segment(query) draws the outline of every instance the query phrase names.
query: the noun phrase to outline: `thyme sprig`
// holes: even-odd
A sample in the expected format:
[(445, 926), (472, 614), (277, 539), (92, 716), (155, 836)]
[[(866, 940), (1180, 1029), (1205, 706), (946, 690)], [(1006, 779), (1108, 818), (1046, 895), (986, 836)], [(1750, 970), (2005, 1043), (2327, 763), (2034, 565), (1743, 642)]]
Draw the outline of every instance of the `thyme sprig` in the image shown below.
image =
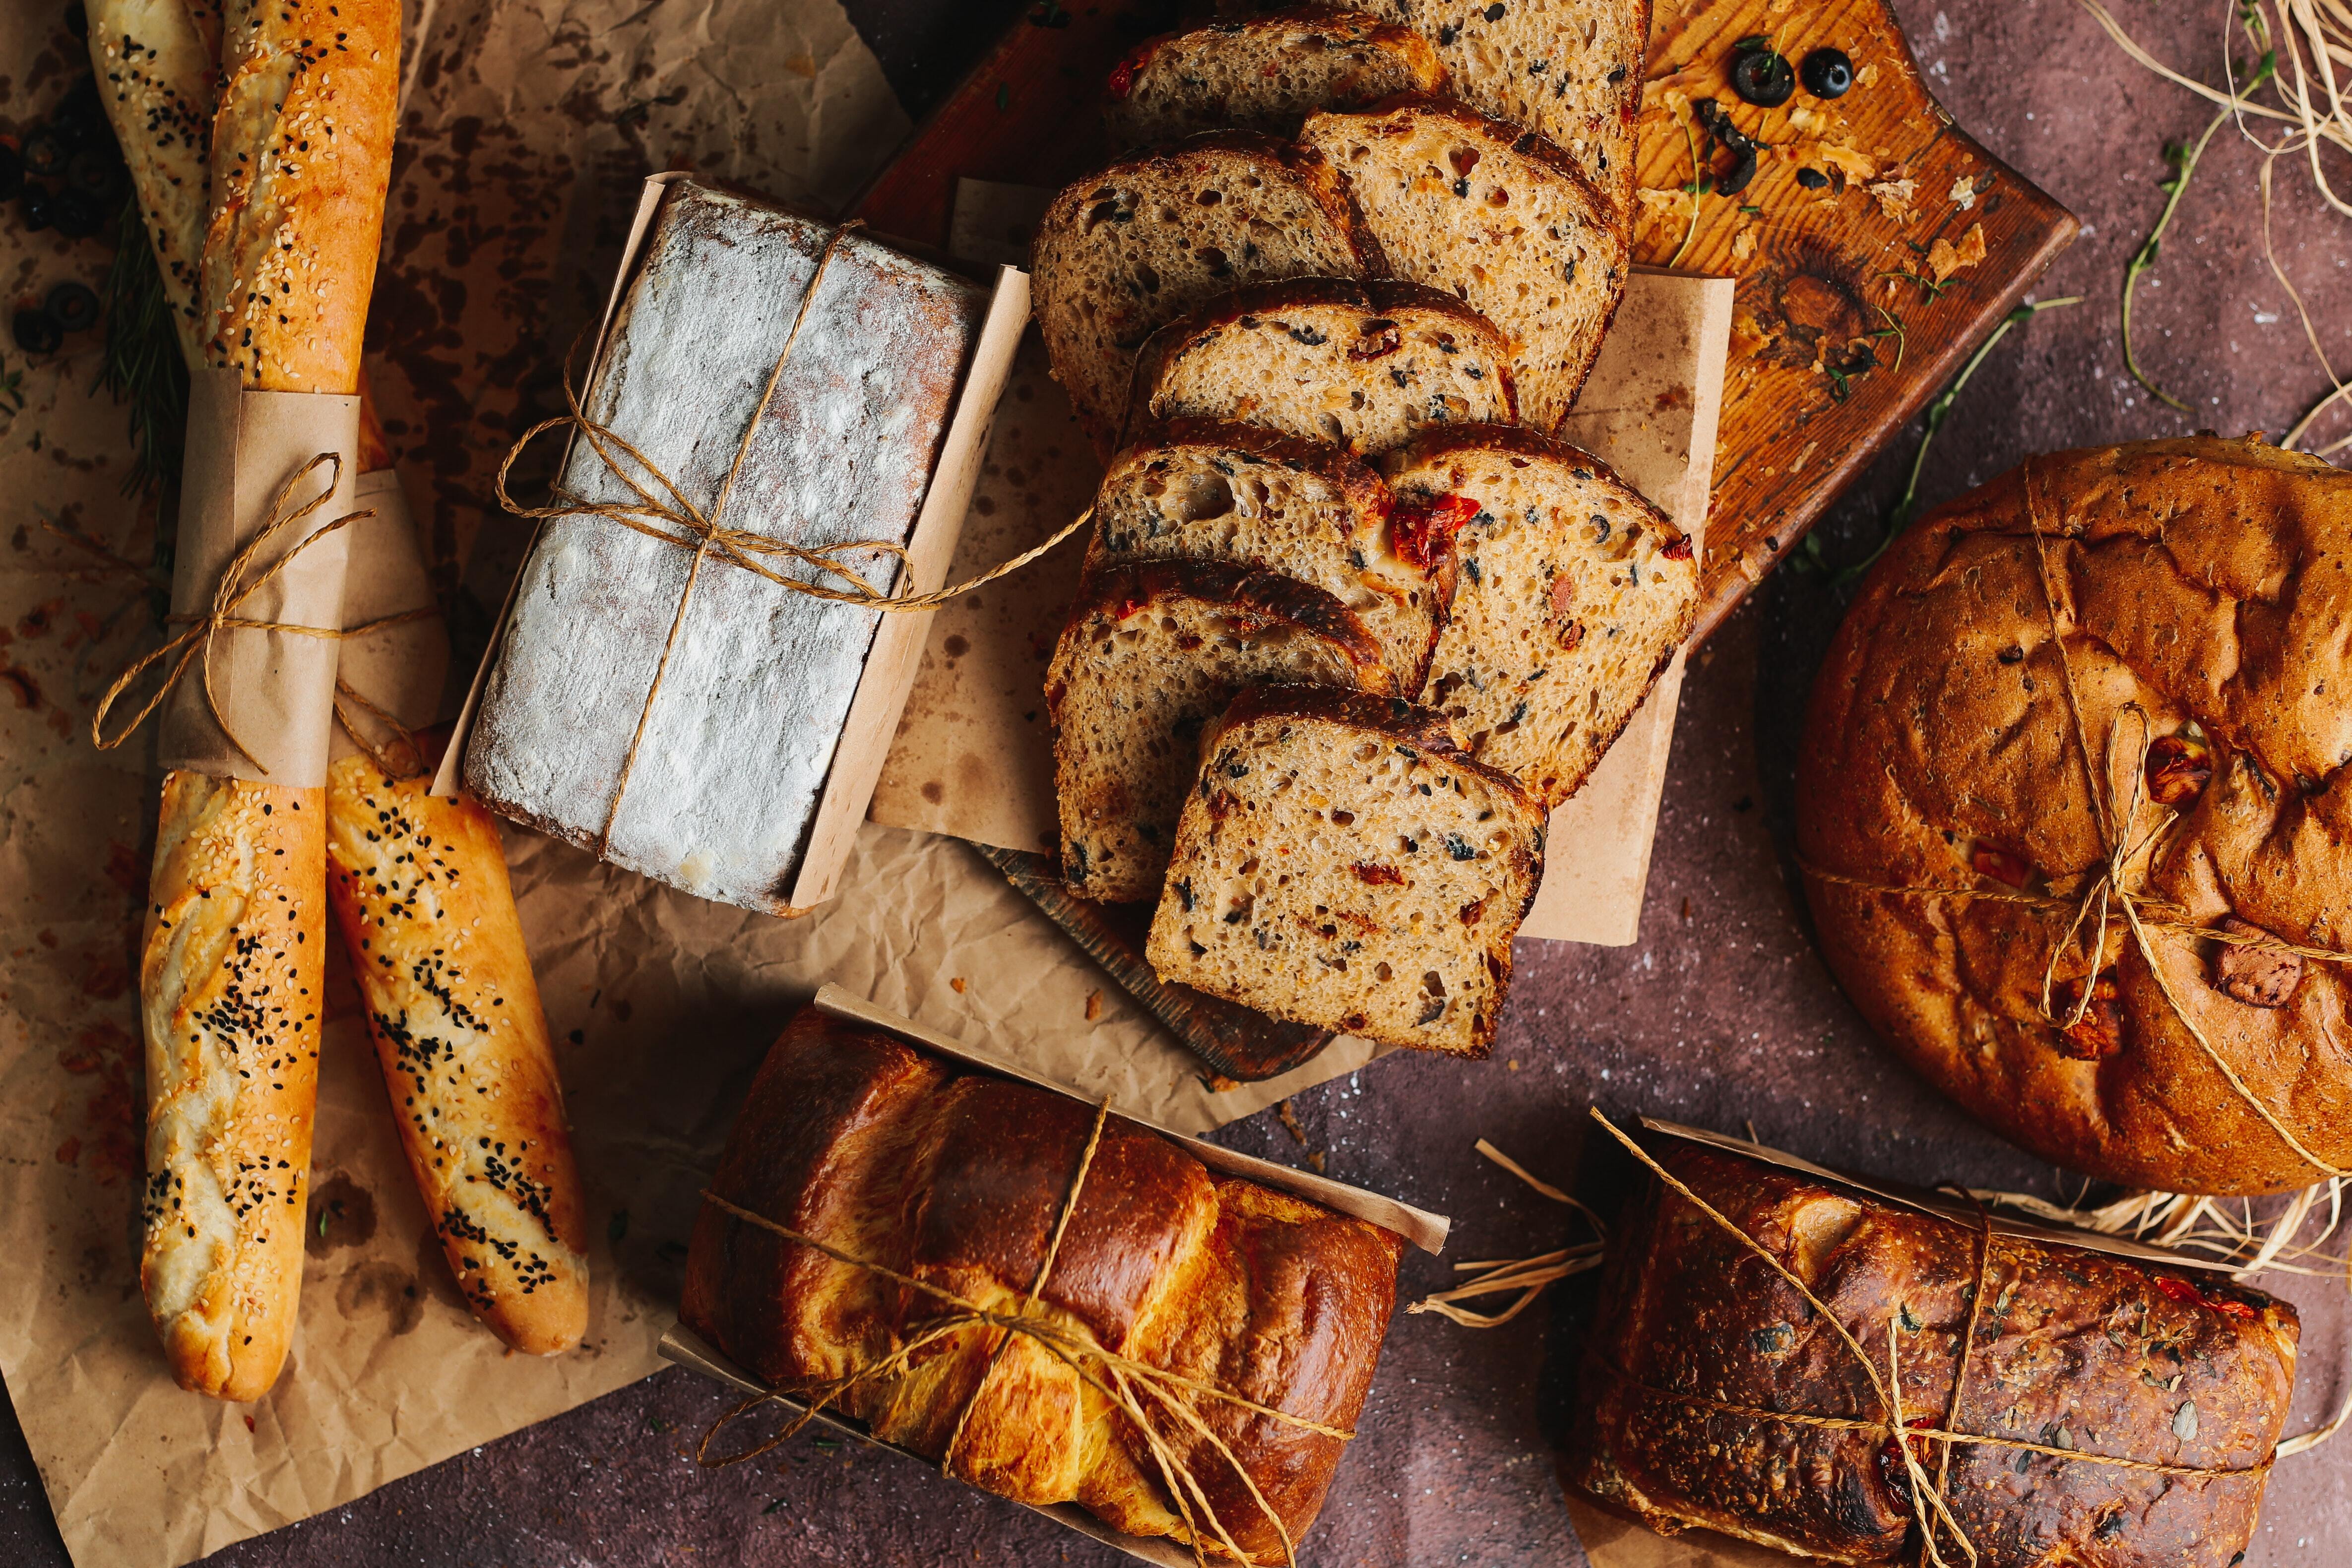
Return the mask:
[(173, 319), (173, 308), (152, 249), (134, 192), (127, 195), (117, 220), (116, 252), (101, 288), (105, 325), (103, 358), (97, 387), (128, 406), (134, 456), (121, 488), (125, 495), (145, 497), (178, 481), (183, 461), (189, 377)]

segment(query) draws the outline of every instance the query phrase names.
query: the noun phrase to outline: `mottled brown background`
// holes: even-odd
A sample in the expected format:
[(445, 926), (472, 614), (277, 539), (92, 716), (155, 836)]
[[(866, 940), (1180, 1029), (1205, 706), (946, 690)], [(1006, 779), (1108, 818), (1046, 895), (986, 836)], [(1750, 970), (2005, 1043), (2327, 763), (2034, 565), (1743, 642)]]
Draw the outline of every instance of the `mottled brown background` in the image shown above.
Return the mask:
[[(1787, 873), (1792, 751), (1804, 691), (1843, 604), (1827, 588), (1783, 570), (1697, 658), (1686, 689), (1641, 943), (1620, 951), (1528, 943), (1496, 1061), (1480, 1065), (1400, 1056), (1296, 1100), (1297, 1121), (1333, 1174), (1455, 1216), (1456, 1256), (1493, 1256), (1555, 1245), (1558, 1215), (1470, 1153), (1480, 1134), (1556, 1176), (1575, 1168), (1586, 1104), (1738, 1128), (1823, 1161), (1918, 1179), (1955, 1178), (2072, 1197), (2074, 1184), (1967, 1122), (1875, 1047), (1814, 956)], [(2202, 127), (2201, 103), (2130, 67), (2071, 0), (1895, 0), (1929, 83), (1964, 126), (2080, 214), (2085, 230), (2042, 290), (2089, 296), (2014, 336), (1967, 391), (1925, 469), (1923, 497), (1943, 499), (2041, 449), (2212, 428), (2284, 430), (2326, 385), (2261, 253), (2252, 150), (2219, 138), (2138, 302), (2143, 362), (2206, 413), (2192, 420), (2153, 405), (2123, 374), (2115, 327), (2121, 269), (2160, 203), (2161, 144)], [(1118, 1562), (1097, 1547), (898, 1459), (795, 1444), (773, 1465), (705, 1475), (688, 1458), (691, 1437), (725, 1402), (712, 1386), (673, 1372), (209, 1561), (219, 1565), (556, 1564)], [(386, 395), (405, 463), (439, 472), (448, 517), (478, 516), (478, 462), (550, 393), (542, 355), (471, 352), (470, 313), (532, 321), (544, 342), (569, 339), (619, 237), (614, 227), (662, 142), (657, 77), (593, 169), (501, 162), (495, 123), (402, 153), (476, 173), (465, 211), (403, 214), (371, 344), (398, 372)], [(1357, 1442), (1307, 1552), (1319, 1563), (1579, 1563), (1551, 1474), (1534, 1392), (1549, 1327), (1541, 1311), (1491, 1334), (1399, 1317)], [(956, 0), (852, 0), (848, 9), (909, 111), (919, 115), (1021, 7)], [(2352, 1561), (2352, 1438), (2279, 1469), (2249, 1567)], [(2281, 167), (2275, 234), (2333, 356), (2352, 368), (2352, 222), (2327, 216), (2294, 168)], [(0, 1422), (0, 1561), (47, 1568), (65, 1562), (30, 1461), (11, 1420)], [(2289, 1426), (2311, 1426), (2335, 1405), (2347, 1326), (2341, 1282), (2282, 1281), (2304, 1310), (2311, 1365)], [(2163, 58), (2212, 79), (2223, 0), (2116, 0), (2117, 11)], [(605, 182), (617, 212), (563, 245), (585, 261), (576, 274), (551, 272), (534, 181)], [(1823, 539), (1833, 559), (1863, 549), (1910, 458), (1915, 429), (1828, 517)], [(1224, 1134), (1237, 1147), (1287, 1160), (1304, 1152), (1266, 1115)], [(548, 72), (589, 71), (597, 51), (575, 38), (550, 52)], [(1405, 1267), (1409, 1295), (1438, 1285), (1444, 1264), (1416, 1256)], [(453, 262), (504, 285), (469, 298), (447, 273)], [(480, 246), (507, 251), (513, 266), (484, 269), (469, 258)], [(0, 125), (26, 112), (0, 83)], [(494, 580), (499, 552), (487, 549), (474, 582)]]

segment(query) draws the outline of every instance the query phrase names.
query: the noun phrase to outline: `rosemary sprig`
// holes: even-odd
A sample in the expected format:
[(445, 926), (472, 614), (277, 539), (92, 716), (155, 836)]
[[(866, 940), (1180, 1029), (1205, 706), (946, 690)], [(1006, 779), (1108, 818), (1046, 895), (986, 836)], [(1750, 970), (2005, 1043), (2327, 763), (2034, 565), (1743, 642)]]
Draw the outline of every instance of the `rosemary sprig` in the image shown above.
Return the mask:
[[(2159, 183), (2158, 188), (2168, 193), (2167, 202), (2145, 242), (2127, 262), (2121, 292), (2121, 333), (2123, 358), (2128, 373), (2153, 397), (2181, 413), (2193, 413), (2191, 406), (2156, 384), (2137, 363), (2132, 340), (2132, 311), (2137, 281), (2157, 262), (2161, 236), (2177, 213), (2195, 169), (2212, 136), (2234, 114), (2236, 104), (2224, 104), (2192, 144), (2167, 143), (2163, 157), (2173, 171), (2170, 180)], [(2265, 83), (2275, 71), (2275, 51), (2268, 51), (2260, 58), (2253, 75), (2239, 96), (2248, 96)]]
[(135, 455), (121, 489), (125, 495), (145, 497), (178, 481), (182, 466), (189, 380), (173, 319), (173, 308), (150, 245), (135, 193), (128, 194), (117, 220), (116, 252), (101, 289), (105, 325), (104, 354), (98, 388), (127, 406)]
[(1929, 446), (1969, 379), (2011, 329), (2044, 310), (2080, 304), (2083, 297), (2074, 296), (2027, 303), (2010, 312), (1966, 362), (1952, 382), (1928, 404), (1926, 413), (1926, 426), (1913, 459), (1903, 491), (1886, 516), (1881, 540), (1865, 558), (1836, 572), (1831, 580), (1833, 587), (1843, 587), (1862, 578), (1910, 522), (1916, 508), (1919, 480)]

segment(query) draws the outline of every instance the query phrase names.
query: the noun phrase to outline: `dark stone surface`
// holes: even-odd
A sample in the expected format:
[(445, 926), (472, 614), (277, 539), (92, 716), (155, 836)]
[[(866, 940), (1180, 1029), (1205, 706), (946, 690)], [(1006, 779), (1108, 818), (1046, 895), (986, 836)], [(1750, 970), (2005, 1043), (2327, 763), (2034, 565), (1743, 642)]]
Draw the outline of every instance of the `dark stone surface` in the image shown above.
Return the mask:
[[(1700, 655), (1686, 691), (1641, 943), (1624, 950), (1524, 944), (1519, 984), (1492, 1063), (1398, 1057), (1296, 1100), (1307, 1146), (1326, 1152), (1330, 1173), (1454, 1215), (1458, 1258), (1517, 1255), (1559, 1244), (1559, 1213), (1471, 1153), (1482, 1134), (1554, 1178), (1575, 1170), (1589, 1103), (1740, 1130), (1823, 1161), (1917, 1180), (1958, 1179), (2072, 1197), (2076, 1185), (1967, 1121), (1874, 1044), (1816, 958), (1787, 873), (1790, 775), (1801, 701), (1843, 601), (1822, 583), (1782, 570)], [(2203, 128), (2206, 107), (2129, 65), (2076, 5), (2053, 0), (1897, 0), (1928, 80), (1958, 120), (2082, 216), (2086, 229), (2041, 291), (2088, 297), (2012, 333), (1962, 396), (1924, 468), (1922, 498), (1939, 501), (2040, 450), (2211, 427), (2284, 431), (2327, 385), (2261, 251), (2255, 152), (2227, 131), (2217, 138), (2138, 304), (2143, 363), (2204, 413), (2179, 417), (2124, 379), (2116, 329), (2121, 269), (2160, 204), (2161, 144)], [(692, 1439), (730, 1398), (690, 1375), (672, 1372), (210, 1560), (218, 1568), (394, 1564), (1109, 1563), (1123, 1561), (1055, 1526), (894, 1458), (796, 1442), (766, 1461), (707, 1474), (691, 1462)], [(1305, 1554), (1318, 1563), (1580, 1563), (1552, 1477), (1534, 1394), (1549, 1331), (1542, 1311), (1488, 1333), (1400, 1315), (1356, 1444)], [(849, 6), (918, 113), (1017, 6), (880, 0)], [(2249, 1567), (2352, 1560), (2352, 1440), (2279, 1467)], [(2352, 227), (2325, 213), (2297, 164), (2277, 170), (2278, 250), (2338, 362), (2352, 362)], [(2289, 1429), (2321, 1421), (2341, 1396), (2347, 1318), (2340, 1281), (2272, 1278), (2305, 1311), (2306, 1362)], [(66, 1561), (12, 1419), (0, 1424), (0, 1561), (47, 1568)], [(2192, 74), (2218, 78), (2219, 5), (2117, 7), (2158, 55)], [(1916, 429), (1827, 517), (1823, 543), (1832, 562), (1864, 551), (1911, 459)], [(1268, 1115), (1228, 1132), (1234, 1145), (1286, 1160), (1303, 1153)], [(1415, 1256), (1404, 1270), (1408, 1300), (1451, 1280), (1446, 1263)]]

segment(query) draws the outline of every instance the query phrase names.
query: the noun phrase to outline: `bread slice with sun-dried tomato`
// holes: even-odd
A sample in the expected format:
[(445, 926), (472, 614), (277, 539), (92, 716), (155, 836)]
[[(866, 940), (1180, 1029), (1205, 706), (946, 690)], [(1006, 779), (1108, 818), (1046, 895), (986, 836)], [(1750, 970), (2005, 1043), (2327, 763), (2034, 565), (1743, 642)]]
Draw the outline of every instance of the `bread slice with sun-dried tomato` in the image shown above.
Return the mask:
[(1391, 537), (1390, 492), (1384, 481), (1360, 459), (1340, 447), (1284, 436), (1254, 426), (1184, 418), (1154, 429), (1149, 441), (1128, 447), (1114, 459), (1097, 494), (1089, 564), (1150, 559), (1220, 560), (1286, 575), (1326, 591), (1354, 612), (1379, 643), (1398, 691), (1418, 691), (1426, 672), (1452, 580), (1448, 555), (1423, 551), (1420, 536)]
[(1108, 566), (1086, 578), (1049, 666), (1045, 697), (1053, 735), (1065, 879), (1073, 893), (1109, 903), (1157, 896), (1184, 800), (1196, 774), (1200, 732), (1244, 686), (1299, 681), (1392, 695), (1395, 689), (1377, 641), (1352, 612), (1328, 592), (1293, 579), (1225, 562), (1160, 559)]
[(1575, 401), (1622, 292), (1630, 256), (1630, 227), (1565, 153), (1538, 133), (1490, 118), (1449, 99), (1410, 95), (1365, 111), (1317, 113), (1306, 121), (1300, 136), (1343, 174), (1394, 276), (1453, 291), (1511, 339), (1516, 387), (1526, 423), (1547, 431), (1556, 428)]
[(1146, 951), (1156, 975), (1279, 1017), (1390, 1044), (1481, 1057), (1489, 1051), (1511, 976), (1511, 943), (1541, 880), (1545, 813), (1511, 778), (1465, 755), (1442, 714), (1401, 701), (1306, 686), (1268, 686), (1242, 693), (1202, 740), (1201, 775), (1185, 805)]
[(1516, 423), (1517, 416), (1508, 340), (1492, 323), (1449, 293), (1420, 284), (1304, 277), (1240, 288), (1160, 330), (1144, 345), (1137, 369), (1133, 418), (1203, 416), (1247, 422), (1297, 436), (1339, 442), (1370, 454), (1399, 444), (1425, 425), (1470, 422)]
[(1420, 700), (1450, 716), (1472, 756), (1512, 774), (1548, 809), (1572, 796), (1612, 744), (1690, 632), (1696, 613), (1699, 570), (1692, 539), (1595, 456), (1523, 427), (1459, 426), (1431, 431), (1383, 458), (1401, 522), (1433, 536), (1452, 535), (1457, 570), (1455, 591)]
[(1129, 54), (1110, 74), (1102, 102), (1105, 125), (1114, 141), (1123, 146), (1160, 141), (1207, 130), (1234, 128), (1293, 136), (1307, 114), (1319, 109), (1359, 107), (1403, 91), (1436, 91), (1445, 79), (1433, 45), (1412, 28), (1356, 13), (1310, 5), (1292, 7), (1251, 19), (1224, 21), (1148, 40)]
[(1302, 276), (1382, 276), (1387, 264), (1337, 174), (1311, 148), (1250, 131), (1214, 131), (1131, 156), (1063, 189), (1042, 217), (1032, 247), (1032, 302), (1051, 362), (1098, 454), (1107, 457), (1119, 442), (1137, 351), (1154, 329), (1233, 287), (1253, 281)]

